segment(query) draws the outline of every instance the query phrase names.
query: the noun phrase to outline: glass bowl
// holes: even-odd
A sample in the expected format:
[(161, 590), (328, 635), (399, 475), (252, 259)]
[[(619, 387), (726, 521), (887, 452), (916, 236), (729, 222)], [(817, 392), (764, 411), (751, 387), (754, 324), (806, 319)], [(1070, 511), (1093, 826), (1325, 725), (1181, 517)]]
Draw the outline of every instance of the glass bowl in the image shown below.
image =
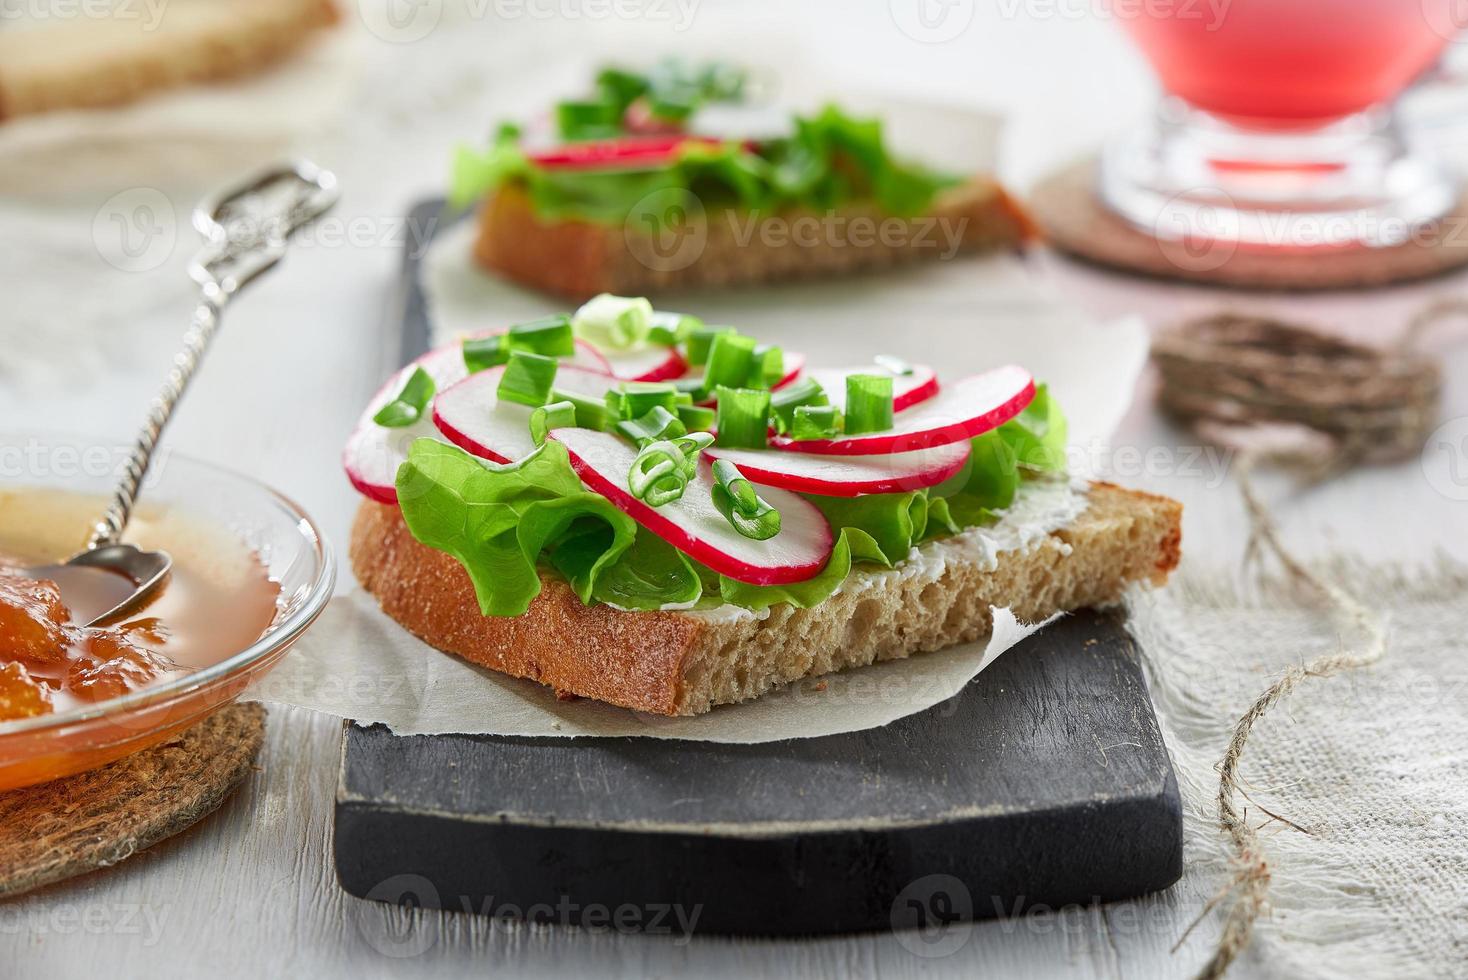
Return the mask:
[[(35, 784), (97, 767), (157, 743), (189, 727), (240, 696), (251, 683), (271, 669), (324, 608), (331, 595), (335, 577), (335, 558), (313, 522), (296, 504), (252, 478), (168, 450), (165, 445), (155, 458), (140, 495), (139, 513), (178, 515), (197, 527), (212, 527), (233, 534), (254, 552), (280, 589), (273, 620), (257, 641), (214, 664), (117, 698), (34, 718), (0, 722), (0, 790)], [(39, 488), (95, 497), (96, 510), (82, 519), (75, 530), (79, 542), (103, 506), (130, 447), (126, 443), (79, 436), (0, 433), (0, 490)], [(148, 548), (146, 530), (135, 543)]]

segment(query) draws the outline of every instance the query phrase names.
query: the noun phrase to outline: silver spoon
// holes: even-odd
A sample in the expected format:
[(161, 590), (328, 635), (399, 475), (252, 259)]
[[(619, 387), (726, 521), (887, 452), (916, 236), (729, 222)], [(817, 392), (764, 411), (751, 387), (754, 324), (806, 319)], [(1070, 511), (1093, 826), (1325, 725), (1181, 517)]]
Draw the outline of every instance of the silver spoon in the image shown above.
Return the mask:
[(218, 329), (223, 309), (237, 292), (282, 259), (290, 234), (329, 210), (338, 198), (335, 175), (304, 160), (266, 172), (222, 196), (206, 199), (193, 211), (193, 225), (206, 241), (189, 266), (190, 276), (201, 286), (201, 298), (169, 374), (154, 399), (105, 514), (93, 527), (86, 549), (62, 563), (22, 569), (29, 577), (56, 581), (75, 622), (94, 625), (141, 605), (165, 580), (173, 563), (166, 551), (146, 551), (120, 541), (162, 432)]

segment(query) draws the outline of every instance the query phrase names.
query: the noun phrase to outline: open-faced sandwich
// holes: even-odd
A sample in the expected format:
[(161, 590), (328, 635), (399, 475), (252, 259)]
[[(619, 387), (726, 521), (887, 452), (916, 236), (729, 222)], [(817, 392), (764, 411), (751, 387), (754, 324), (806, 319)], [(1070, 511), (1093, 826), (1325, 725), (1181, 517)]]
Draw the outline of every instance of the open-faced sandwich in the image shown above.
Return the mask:
[(522, 284), (579, 300), (604, 292), (638, 296), (700, 286), (719, 286), (848, 273), (981, 249), (1018, 246), (1033, 237), (1033, 225), (1020, 207), (986, 174), (944, 174), (893, 157), (879, 120), (854, 117), (832, 104), (813, 114), (777, 113), (778, 125), (769, 125), (769, 112), (739, 112), (746, 77), (721, 65), (692, 69), (671, 61), (646, 74), (613, 68), (602, 70), (588, 99), (558, 103), (551, 126), (502, 125), (489, 148), (461, 147), (455, 159), (451, 202), (460, 208), (481, 200), (475, 257), (482, 266)]
[(797, 679), (939, 649), (986, 635), (994, 606), (1034, 623), (1062, 610), (1114, 603), (1132, 581), (1160, 583), (1179, 560), (1181, 507), (1174, 501), (1099, 483), (1075, 483), (1065, 474), (1065, 419), (1055, 399), (1020, 366), (1003, 366), (975, 376), (940, 380), (932, 368), (885, 356), (865, 365), (822, 367), (729, 328), (654, 309), (647, 300), (602, 295), (577, 310), (435, 349), (391, 378), (366, 409), (344, 452), (344, 467), (366, 500), (356, 516), (349, 552), (357, 576), (390, 616), (431, 645), (494, 669), (574, 694), (648, 712), (684, 716), (752, 698)]

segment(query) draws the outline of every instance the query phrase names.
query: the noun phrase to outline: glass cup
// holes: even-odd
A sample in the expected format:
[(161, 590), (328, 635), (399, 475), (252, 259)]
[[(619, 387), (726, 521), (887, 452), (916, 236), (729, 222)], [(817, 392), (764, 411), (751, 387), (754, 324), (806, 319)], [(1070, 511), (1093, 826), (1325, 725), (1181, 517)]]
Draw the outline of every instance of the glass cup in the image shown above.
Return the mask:
[(1101, 157), (1098, 191), (1103, 202), (1138, 228), (1164, 240), (1211, 240), (1258, 248), (1302, 249), (1399, 244), (1448, 212), (1459, 198), (1459, 183), (1439, 163), (1407, 142), (1393, 112), (1399, 96), (1435, 64), (1458, 29), (1457, 0), (1216, 0), (1196, 3), (1142, 2), (1121, 20), (1158, 75), (1166, 95), (1149, 122), (1110, 143)]

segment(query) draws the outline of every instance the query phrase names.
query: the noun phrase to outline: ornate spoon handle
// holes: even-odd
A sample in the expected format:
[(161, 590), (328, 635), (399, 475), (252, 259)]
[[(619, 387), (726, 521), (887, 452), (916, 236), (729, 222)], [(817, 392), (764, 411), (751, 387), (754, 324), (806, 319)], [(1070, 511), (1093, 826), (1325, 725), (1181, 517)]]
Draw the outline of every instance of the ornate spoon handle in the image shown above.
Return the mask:
[(154, 452), (164, 430), (219, 327), (222, 312), (236, 293), (282, 259), (290, 234), (328, 210), (337, 200), (336, 178), (330, 173), (304, 160), (269, 172), (224, 195), (201, 203), (194, 211), (193, 223), (206, 242), (190, 263), (190, 274), (201, 287), (202, 296), (168, 374), (153, 400), (104, 516), (94, 525), (88, 550), (116, 543), (127, 525)]

